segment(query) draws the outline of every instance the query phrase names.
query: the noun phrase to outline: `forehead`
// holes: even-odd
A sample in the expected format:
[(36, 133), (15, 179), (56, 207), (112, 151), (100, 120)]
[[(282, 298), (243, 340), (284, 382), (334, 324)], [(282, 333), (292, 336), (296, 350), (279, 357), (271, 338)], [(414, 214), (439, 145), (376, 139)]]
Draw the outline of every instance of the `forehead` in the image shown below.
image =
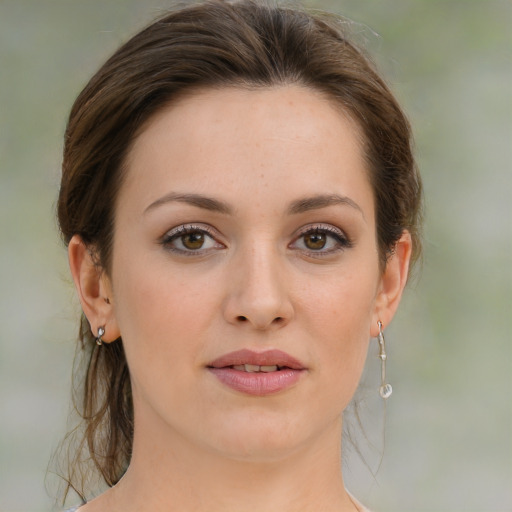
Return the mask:
[(135, 191), (141, 203), (151, 202), (157, 194), (168, 192), (218, 193), (233, 201), (244, 197), (244, 193), (251, 197), (263, 187), (267, 198), (275, 195), (284, 199), (283, 193), (304, 195), (304, 188), (311, 193), (339, 193), (372, 196), (363, 157), (361, 132), (357, 124), (334, 103), (321, 93), (300, 86), (283, 86), (270, 88), (228, 88), (203, 90), (181, 99), (160, 111), (150, 120), (135, 141), (126, 161), (127, 175), (122, 189)]

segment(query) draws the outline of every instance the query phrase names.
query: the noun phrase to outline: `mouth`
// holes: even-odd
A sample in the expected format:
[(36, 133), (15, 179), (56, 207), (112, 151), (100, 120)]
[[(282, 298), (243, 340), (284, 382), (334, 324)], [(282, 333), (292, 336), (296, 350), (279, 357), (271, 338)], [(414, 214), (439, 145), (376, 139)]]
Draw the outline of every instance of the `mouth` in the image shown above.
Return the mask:
[(244, 349), (223, 355), (209, 364), (208, 367), (213, 368), (223, 368), (230, 367), (239, 371), (254, 372), (271, 372), (278, 371), (282, 369), (305, 370), (306, 368), (304, 364), (289, 354), (280, 350), (269, 350), (262, 352), (256, 352), (248, 349)]
[(306, 371), (306, 366), (295, 358), (284, 352), (277, 350), (271, 350), (260, 353), (245, 349), (224, 355), (209, 364), (206, 368), (223, 384), (240, 393), (256, 396), (263, 396), (283, 391), (295, 385)]
[(255, 373), (259, 372), (268, 373), (273, 372), (280, 371), (287, 368), (286, 366), (270, 365), (262, 365), (245, 364), (241, 365), (233, 365), (229, 367), (239, 371), (243, 371), (249, 373)]

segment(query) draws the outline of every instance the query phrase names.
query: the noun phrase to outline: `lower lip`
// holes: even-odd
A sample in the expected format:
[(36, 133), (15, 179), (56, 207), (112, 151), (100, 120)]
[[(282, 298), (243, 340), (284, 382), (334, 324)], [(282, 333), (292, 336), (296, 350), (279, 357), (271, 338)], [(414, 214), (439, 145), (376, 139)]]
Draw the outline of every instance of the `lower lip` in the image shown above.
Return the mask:
[(293, 386), (300, 378), (304, 370), (286, 369), (273, 372), (247, 372), (233, 369), (225, 366), (225, 368), (208, 368), (222, 383), (239, 392), (255, 396), (263, 396), (277, 393)]

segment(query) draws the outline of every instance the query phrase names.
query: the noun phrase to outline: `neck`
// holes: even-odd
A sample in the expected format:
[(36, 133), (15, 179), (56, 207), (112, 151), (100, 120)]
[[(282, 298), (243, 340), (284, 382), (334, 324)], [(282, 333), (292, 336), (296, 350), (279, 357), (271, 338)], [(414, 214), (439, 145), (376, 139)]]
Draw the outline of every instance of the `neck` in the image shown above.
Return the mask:
[(152, 426), (148, 434), (149, 425), (136, 424), (132, 460), (126, 475), (106, 496), (111, 510), (151, 510), (155, 512), (188, 510), (197, 512), (216, 510), (242, 512), (246, 511), (275, 510), (282, 512), (304, 510), (351, 512), (357, 510), (345, 490), (341, 470), (341, 418), (313, 441), (304, 442), (302, 446), (271, 459), (267, 457), (261, 460), (234, 458), (196, 446), (175, 432), (170, 432), (167, 426)]

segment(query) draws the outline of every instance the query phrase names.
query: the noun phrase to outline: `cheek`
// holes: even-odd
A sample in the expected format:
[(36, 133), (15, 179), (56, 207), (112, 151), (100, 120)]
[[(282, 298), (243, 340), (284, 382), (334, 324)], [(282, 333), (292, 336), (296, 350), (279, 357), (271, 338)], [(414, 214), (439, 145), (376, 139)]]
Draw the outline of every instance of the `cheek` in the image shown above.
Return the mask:
[(330, 399), (338, 402), (342, 400), (346, 406), (349, 402), (357, 386), (365, 363), (368, 347), (372, 317), (375, 302), (377, 277), (373, 277), (366, 272), (354, 272), (341, 273), (320, 288), (315, 287), (306, 294), (310, 299), (302, 304), (309, 320), (310, 338), (315, 339), (318, 358), (317, 363), (319, 369), (324, 368), (325, 387)]
[[(365, 338), (369, 336), (369, 324), (374, 309), (379, 278), (376, 264), (371, 260), (368, 264), (362, 259), (358, 265), (349, 265), (329, 272), (322, 276), (318, 276), (297, 291), (297, 300), (310, 319), (314, 320), (319, 330), (326, 332), (328, 340), (337, 334), (342, 340), (360, 337), (363, 333)], [(374, 273), (369, 271), (372, 267), (376, 269)]]
[[(131, 263), (119, 264), (117, 274), (114, 278), (114, 291), (116, 299), (116, 316), (133, 377), (137, 379), (137, 369), (151, 368), (155, 372), (161, 373), (173, 368), (178, 372), (183, 372), (185, 367), (192, 368), (202, 343), (202, 335), (210, 322), (216, 300), (213, 285), (204, 286), (202, 279), (187, 279), (187, 274), (183, 272), (172, 272), (168, 265), (147, 261), (143, 264), (137, 264), (137, 258), (132, 258)], [(188, 361), (187, 365), (178, 364), (184, 360)]]
[(160, 277), (152, 281), (144, 279), (139, 282), (131, 282), (122, 292), (122, 299), (120, 303), (120, 322), (123, 337), (136, 330), (140, 330), (144, 332), (166, 333), (166, 337), (178, 332), (191, 333), (197, 330), (201, 326), (201, 321), (207, 314), (208, 297), (202, 292), (192, 287), (187, 283), (182, 283), (178, 280), (174, 279), (168, 283)]

